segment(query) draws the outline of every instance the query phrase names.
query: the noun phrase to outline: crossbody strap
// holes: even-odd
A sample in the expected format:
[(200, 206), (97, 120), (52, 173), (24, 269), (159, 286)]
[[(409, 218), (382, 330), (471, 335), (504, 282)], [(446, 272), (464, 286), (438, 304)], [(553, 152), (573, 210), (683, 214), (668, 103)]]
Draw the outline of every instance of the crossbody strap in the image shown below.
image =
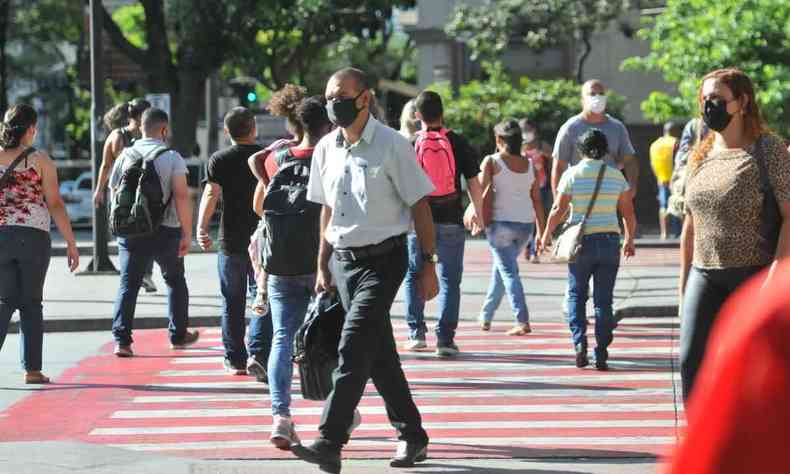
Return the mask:
[(603, 177), (605, 173), (606, 168), (606, 164), (602, 163), (601, 167), (598, 174), (593, 194), (583, 219), (581, 223), (582, 233), (586, 224), (586, 222), (589, 217), (591, 213), (598, 196)]
[(7, 168), (5, 172), (0, 179), (0, 190), (2, 190), (8, 183), (15, 168), (17, 168), (21, 161), (31, 155), (37, 149), (30, 147), (20, 153)]
[(765, 159), (763, 137), (759, 137), (756, 141), (755, 145), (754, 160), (755, 160), (759, 170), (761, 185), (761, 189), (765, 195), (773, 194), (773, 188), (770, 182), (769, 173)]

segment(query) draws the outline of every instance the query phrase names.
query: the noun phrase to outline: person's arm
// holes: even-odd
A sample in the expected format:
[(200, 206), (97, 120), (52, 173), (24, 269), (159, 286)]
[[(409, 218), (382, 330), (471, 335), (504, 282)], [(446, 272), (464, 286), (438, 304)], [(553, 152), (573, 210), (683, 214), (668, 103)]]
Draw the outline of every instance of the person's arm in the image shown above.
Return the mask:
[(79, 255), (74, 234), (71, 225), (63, 200), (59, 192), (59, 189), (56, 166), (46, 153), (40, 152), (36, 152), (37, 163), (41, 171), (42, 177), (42, 188), (46, 205), (57, 227), (67, 244), (67, 253), (68, 265), (70, 272), (76, 270), (79, 264)]
[(622, 216), (623, 220), (625, 233), (623, 247), (623, 256), (627, 258), (631, 257), (635, 255), (635, 248), (634, 239), (636, 228), (636, 220), (633, 202), (631, 194), (627, 192), (622, 192), (618, 200), (618, 210)]
[(268, 185), (268, 176), (266, 172), (264, 163), (267, 156), (270, 154), (271, 150), (265, 149), (254, 154), (248, 158), (248, 165), (251, 171), (259, 181), (264, 181), (264, 186)]
[(114, 162), (123, 149), (123, 139), (118, 131), (113, 131), (105, 142), (102, 155), (102, 161), (99, 169), (97, 181), (94, 192), (93, 199), (94, 206), (97, 207), (105, 203), (106, 188)]
[(210, 222), (216, 210), (222, 191), (220, 184), (209, 181), (205, 185), (200, 204), (198, 218), (197, 241), (201, 248), (205, 251), (210, 249), (212, 245), (212, 241), (209, 234), (209, 230)]
[(685, 288), (693, 258), (694, 229), (693, 216), (687, 209), (683, 224), (680, 241), (680, 262), (679, 291), (680, 305), (682, 305), (685, 292)]
[[(537, 170), (533, 168), (535, 178), (531, 188), (530, 193), (532, 200), (534, 211), (536, 215), (536, 235), (540, 237), (543, 233), (543, 229), (545, 225), (545, 219), (546, 219), (542, 197), (540, 191), (540, 183), (538, 177), (539, 174)], [(536, 244), (540, 246), (540, 241), (536, 238)], [(539, 249), (536, 248), (536, 253), (539, 253)]]
[(173, 198), (177, 215), (180, 221), (182, 234), (179, 246), (179, 257), (183, 257), (187, 255), (192, 241), (192, 208), (190, 200), (186, 175), (177, 174), (172, 177), (172, 188)]
[(482, 188), (479, 177), (475, 176), (467, 180), (467, 191), (474, 213), (474, 214), (471, 218), (471, 223), (472, 227), (482, 227)]
[(626, 177), (629, 183), (630, 190), (629, 192), (632, 198), (635, 198), (637, 194), (637, 188), (639, 177), (639, 173), (640, 171), (638, 158), (632, 154), (627, 154), (623, 156), (623, 161)]
[(330, 291), (333, 286), (331, 271), (329, 265), (330, 259), (333, 252), (333, 246), (326, 240), (325, 235), (326, 230), (331, 220), (333, 211), (331, 207), (323, 205), (320, 220), (320, 239), (317, 274), (315, 292), (320, 293), (326, 291)]
[(540, 247), (539, 246), (541, 252), (546, 250), (551, 246), (553, 233), (556, 228), (562, 221), (569, 209), (572, 196), (569, 194), (562, 193), (555, 199), (551, 210), (544, 230), (541, 238)]
[[(414, 204), (411, 208), (414, 225), (420, 250), (423, 255), (436, 253), (435, 238), (435, 229), (432, 214), (428, 202), (426, 198), (422, 198)], [(418, 276), (419, 288), (419, 292), (424, 301), (428, 301), (434, 298), (438, 293), (438, 281), (434, 263), (429, 261), (423, 260), (423, 265)]]
[(254, 193), (252, 206), (254, 211), (258, 216), (263, 217), (263, 205), (266, 192), (267, 185), (261, 180), (259, 180)]
[(552, 164), (551, 185), (552, 193), (555, 200), (558, 199), (558, 195), (557, 191), (562, 174), (564, 173), (568, 166), (568, 162), (560, 159), (554, 159)]

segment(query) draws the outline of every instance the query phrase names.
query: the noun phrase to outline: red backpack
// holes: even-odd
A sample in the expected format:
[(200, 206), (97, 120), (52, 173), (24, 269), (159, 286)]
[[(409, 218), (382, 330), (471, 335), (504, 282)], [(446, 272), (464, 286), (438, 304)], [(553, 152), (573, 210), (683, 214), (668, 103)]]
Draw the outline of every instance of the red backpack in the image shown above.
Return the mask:
[(422, 130), (417, 132), (415, 145), (417, 161), (429, 177), (436, 189), (429, 195), (433, 197), (445, 196), (457, 193), (456, 184), (456, 164), (453, 149), (447, 135), (448, 129), (443, 128), (439, 130)]

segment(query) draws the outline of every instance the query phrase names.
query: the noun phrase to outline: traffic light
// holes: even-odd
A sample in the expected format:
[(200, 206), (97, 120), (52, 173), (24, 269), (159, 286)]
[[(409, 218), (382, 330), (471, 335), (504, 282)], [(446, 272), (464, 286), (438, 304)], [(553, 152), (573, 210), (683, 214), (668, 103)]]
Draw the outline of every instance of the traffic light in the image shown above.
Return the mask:
[(249, 108), (253, 108), (258, 106), (259, 98), (257, 92), (256, 93), (257, 80), (251, 77), (242, 76), (230, 80), (229, 85), (238, 99), (240, 105)]
[(251, 90), (247, 92), (246, 96), (246, 100), (248, 104), (252, 104), (256, 103), (258, 98), (256, 93), (255, 90)]

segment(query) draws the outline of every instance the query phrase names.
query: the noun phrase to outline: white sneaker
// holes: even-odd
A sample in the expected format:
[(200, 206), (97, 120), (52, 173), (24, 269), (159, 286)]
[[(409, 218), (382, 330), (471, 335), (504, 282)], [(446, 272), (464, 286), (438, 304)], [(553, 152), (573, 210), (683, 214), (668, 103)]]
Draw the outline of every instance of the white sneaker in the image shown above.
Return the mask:
[(291, 418), (286, 416), (275, 416), (272, 427), (270, 438), (270, 442), (279, 449), (288, 451), (293, 444), (299, 444), (300, 441), (296, 433), (294, 424)]
[(427, 347), (426, 341), (423, 339), (411, 339), (404, 345), (405, 349), (411, 351), (417, 351), (422, 349), (426, 349)]
[(361, 425), (361, 414), (358, 409), (355, 409), (353, 415), (352, 423), (348, 430), (348, 434), (351, 435), (356, 428)]

